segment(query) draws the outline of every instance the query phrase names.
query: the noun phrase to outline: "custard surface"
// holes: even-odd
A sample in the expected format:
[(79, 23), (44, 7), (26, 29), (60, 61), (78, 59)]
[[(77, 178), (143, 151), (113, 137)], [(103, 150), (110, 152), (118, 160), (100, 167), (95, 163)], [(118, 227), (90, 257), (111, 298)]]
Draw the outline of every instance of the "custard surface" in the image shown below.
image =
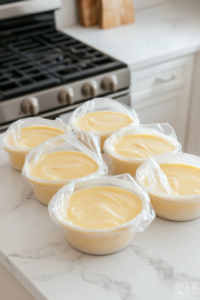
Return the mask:
[[(97, 163), (87, 155), (83, 153), (74, 151), (62, 151), (60, 152), (56, 152), (45, 154), (40, 156), (37, 166), (31, 170), (29, 174), (34, 177), (45, 180), (53, 180), (55, 181), (70, 180), (86, 176), (97, 171), (99, 167)], [(30, 166), (31, 168), (31, 163)]]
[(175, 150), (175, 146), (170, 144), (162, 138), (151, 135), (142, 134), (139, 134), (135, 135), (130, 135), (124, 136), (115, 144), (115, 148), (114, 150), (115, 152), (123, 157), (128, 158), (148, 158), (155, 155), (174, 151)]
[(129, 191), (118, 187), (98, 186), (77, 191), (73, 193), (70, 199), (66, 219), (75, 225), (87, 229), (92, 229), (97, 230), (113, 228), (122, 224), (128, 222), (137, 216), (142, 210), (142, 203), (140, 199), (135, 195)]
[[(65, 132), (59, 128), (47, 126), (33, 126), (29, 127), (21, 128), (20, 140), (18, 142), (20, 148), (28, 149), (32, 149), (46, 141), (51, 138), (64, 134)], [(12, 135), (10, 134), (7, 139), (7, 143), (12, 147), (16, 147), (17, 146), (15, 140), (14, 140)]]
[(108, 132), (118, 130), (124, 127), (126, 127), (130, 124), (134, 122), (133, 121), (128, 115), (121, 113), (110, 111), (95, 111), (97, 112), (93, 112), (85, 114), (82, 118), (80, 118), (75, 121), (75, 125), (76, 125), (82, 130), (94, 132)]
[(162, 164), (164, 165), (160, 165), (162, 171), (163, 171), (167, 178), (169, 185), (172, 190), (174, 195), (181, 195), (200, 194), (200, 170), (199, 168), (187, 165), (179, 164)]

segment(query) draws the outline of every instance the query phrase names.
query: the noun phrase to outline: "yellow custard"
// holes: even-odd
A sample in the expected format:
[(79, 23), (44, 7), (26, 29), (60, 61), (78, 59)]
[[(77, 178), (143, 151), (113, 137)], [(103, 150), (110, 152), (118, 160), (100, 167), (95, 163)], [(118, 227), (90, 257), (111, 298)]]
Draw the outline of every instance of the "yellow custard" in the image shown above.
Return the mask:
[(116, 227), (124, 223), (128, 222), (137, 216), (142, 210), (142, 203), (140, 199), (132, 193), (122, 188), (114, 187), (100, 186), (96, 187), (80, 190), (73, 193), (70, 199), (68, 210), (67, 214), (66, 219), (75, 225), (81, 227), (81, 228), (98, 230), (111, 228)]
[[(51, 138), (64, 134), (64, 131), (58, 128), (47, 126), (33, 126), (29, 127), (21, 128), (20, 140), (18, 142), (20, 148), (28, 149), (32, 149), (46, 141)], [(7, 143), (12, 147), (16, 147), (17, 146), (14, 140), (12, 135), (9, 135), (7, 139)]]
[(162, 164), (164, 165), (160, 165), (161, 170), (163, 171), (167, 178), (169, 185), (172, 190), (174, 195), (178, 195), (179, 196), (200, 194), (200, 170), (199, 168), (187, 165), (179, 164)]
[(132, 123), (133, 123), (133, 121), (128, 115), (121, 113), (110, 111), (97, 111), (95, 112), (88, 113), (83, 116), (83, 117), (76, 120), (75, 125), (76, 125), (82, 130), (94, 132), (108, 132), (117, 130), (127, 126)]
[(37, 166), (31, 170), (29, 174), (34, 177), (39, 179), (57, 181), (70, 180), (86, 176), (87, 175), (93, 173), (97, 171), (99, 167), (95, 161), (85, 154), (80, 152), (72, 151), (63, 151), (59, 152), (55, 152), (46, 154), (40, 156)]
[(175, 150), (175, 146), (174, 146), (170, 144), (162, 138), (154, 136), (142, 134), (138, 135), (131, 135), (123, 136), (115, 145), (115, 149), (114, 151), (118, 154), (126, 158), (147, 158), (151, 156), (168, 152), (171, 152)]

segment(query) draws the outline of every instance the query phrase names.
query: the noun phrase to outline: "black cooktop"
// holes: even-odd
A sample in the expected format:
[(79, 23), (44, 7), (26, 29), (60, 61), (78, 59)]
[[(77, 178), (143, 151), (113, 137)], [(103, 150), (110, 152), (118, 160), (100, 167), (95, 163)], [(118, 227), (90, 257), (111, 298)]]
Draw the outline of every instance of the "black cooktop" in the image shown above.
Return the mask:
[(109, 71), (126, 67), (126, 65), (102, 53), (59, 31), (55, 28), (53, 12), (50, 12), (21, 18), (17, 18), (0, 22), (0, 101), (2, 101), (37, 91), (89, 77)]

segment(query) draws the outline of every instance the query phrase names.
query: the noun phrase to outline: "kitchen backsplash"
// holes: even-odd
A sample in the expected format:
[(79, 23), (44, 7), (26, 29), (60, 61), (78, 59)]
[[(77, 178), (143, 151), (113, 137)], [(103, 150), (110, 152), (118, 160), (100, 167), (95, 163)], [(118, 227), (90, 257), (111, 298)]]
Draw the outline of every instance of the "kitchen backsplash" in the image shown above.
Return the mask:
[[(62, 0), (62, 9), (56, 12), (56, 18), (57, 26), (60, 27), (65, 27), (74, 24), (78, 22), (78, 17), (76, 5), (76, 0)], [(139, 10), (147, 8), (152, 6), (156, 6), (162, 4), (172, 2), (177, 0), (133, 0), (135, 9), (136, 11)]]

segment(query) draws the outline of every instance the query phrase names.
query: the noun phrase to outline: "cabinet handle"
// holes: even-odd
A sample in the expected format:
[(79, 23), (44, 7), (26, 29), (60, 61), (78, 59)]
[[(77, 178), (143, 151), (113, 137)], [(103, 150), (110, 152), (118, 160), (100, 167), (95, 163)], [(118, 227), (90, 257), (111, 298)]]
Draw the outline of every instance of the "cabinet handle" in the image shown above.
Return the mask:
[(175, 79), (175, 76), (173, 75), (168, 75), (164, 76), (160, 76), (156, 78), (156, 82), (157, 81), (164, 83), (171, 81)]

